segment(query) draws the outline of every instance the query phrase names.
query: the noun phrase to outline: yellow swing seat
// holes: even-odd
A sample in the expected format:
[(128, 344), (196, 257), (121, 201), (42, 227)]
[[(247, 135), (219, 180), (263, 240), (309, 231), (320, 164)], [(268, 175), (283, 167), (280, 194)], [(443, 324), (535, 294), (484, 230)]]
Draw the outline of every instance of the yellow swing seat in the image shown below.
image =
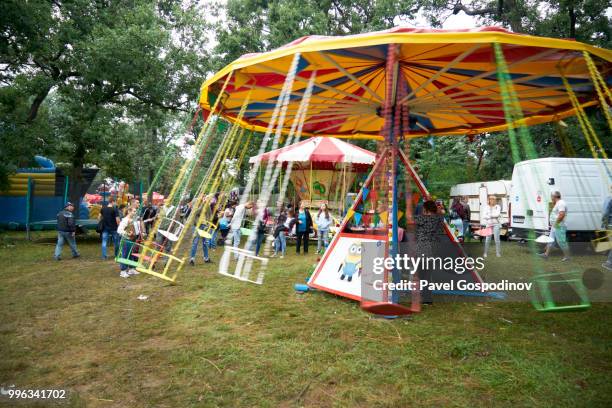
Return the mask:
[(184, 260), (158, 249), (156, 249), (140, 245), (138, 266), (136, 270), (174, 283), (179, 272), (182, 268), (184, 264)]
[(599, 230), (594, 232), (597, 237), (591, 241), (594, 251), (598, 253), (605, 252), (612, 250), (612, 230)]
[(204, 220), (201, 224), (196, 230), (197, 234), (201, 237), (207, 239), (211, 239), (214, 232), (217, 226), (214, 223)]

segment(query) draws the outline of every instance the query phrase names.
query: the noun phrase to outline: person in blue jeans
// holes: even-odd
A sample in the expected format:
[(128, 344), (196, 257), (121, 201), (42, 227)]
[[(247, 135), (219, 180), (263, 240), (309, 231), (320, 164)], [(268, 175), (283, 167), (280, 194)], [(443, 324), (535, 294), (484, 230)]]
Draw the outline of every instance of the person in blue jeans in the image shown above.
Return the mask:
[(293, 227), (295, 223), (294, 213), (292, 209), (287, 212), (281, 208), (279, 216), (277, 218), (275, 227), (273, 235), (275, 239), (274, 244), (274, 252), (272, 258), (280, 254), (280, 258), (284, 258), (286, 251), (286, 238), (289, 233)]
[(262, 220), (259, 221), (256, 230), (256, 244), (255, 255), (258, 256), (263, 242), (264, 242), (266, 235), (266, 226), (270, 216), (268, 209), (264, 208)]
[[(209, 239), (200, 237), (195, 228), (194, 229), (194, 236), (190, 256), (189, 264), (193, 266), (195, 265), (195, 259), (198, 245), (201, 240), (202, 243), (203, 257), (205, 263), (210, 263), (211, 261), (209, 257), (209, 248), (210, 244)], [(206, 225), (200, 225), (200, 229), (204, 229)]]
[(328, 245), (329, 234), (329, 230), (332, 223), (332, 219), (329, 213), (328, 208), (326, 203), (322, 203), (320, 207), (319, 211), (316, 217), (317, 233), (317, 253), (324, 252)]
[[(121, 258), (132, 261), (136, 261), (137, 259), (133, 253), (133, 248), (136, 241), (143, 231), (144, 229), (142, 223), (137, 214), (138, 209), (134, 208), (129, 210), (128, 214), (121, 220), (117, 230), (118, 234), (123, 237), (121, 252)], [(140, 274), (137, 270), (130, 265), (120, 262), (120, 275), (122, 278), (126, 278), (130, 276)]]
[(119, 252), (120, 242), (120, 237), (117, 231), (118, 226), (121, 220), (119, 211), (115, 204), (114, 198), (110, 197), (107, 205), (102, 208), (98, 217), (98, 220), (102, 222), (103, 227), (102, 234), (102, 257), (105, 261), (107, 258), (107, 245), (109, 237), (112, 239), (114, 248), (114, 255), (116, 259)]
[(309, 211), (306, 207), (304, 203), (301, 203), (299, 209), (296, 219), (297, 219), (296, 228), (296, 253), (300, 255), (300, 248), (303, 242), (303, 250), (304, 254), (308, 254), (309, 239), (309, 235), (313, 224), (311, 216)]
[(76, 227), (74, 216), (73, 217), (74, 206), (71, 202), (67, 202), (63, 210), (57, 214), (57, 225), (58, 239), (54, 254), (54, 258), (59, 261), (61, 258), (62, 249), (65, 242), (70, 246), (73, 258), (78, 258), (80, 255), (77, 248), (75, 239)]

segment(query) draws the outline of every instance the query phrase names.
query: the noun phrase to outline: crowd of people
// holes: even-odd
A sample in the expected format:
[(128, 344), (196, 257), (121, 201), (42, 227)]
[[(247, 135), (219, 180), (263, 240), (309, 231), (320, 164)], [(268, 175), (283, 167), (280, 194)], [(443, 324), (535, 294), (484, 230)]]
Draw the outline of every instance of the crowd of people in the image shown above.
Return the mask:
[[(310, 238), (316, 225), (317, 253), (323, 252), (329, 243), (330, 229), (333, 225), (333, 219), (326, 204), (322, 204), (314, 218), (303, 202), (296, 208), (289, 204), (279, 203), (275, 212), (266, 207), (256, 225), (245, 229), (245, 221), (256, 213), (255, 202), (238, 203), (236, 196), (221, 209), (217, 208), (219, 193), (205, 199), (209, 204), (208, 208), (200, 208), (199, 211), (207, 211), (207, 225), (202, 224), (196, 227), (209, 230), (208, 237), (200, 236), (194, 227), (189, 263), (195, 266), (198, 246), (202, 247), (203, 263), (211, 263), (210, 252), (220, 245), (239, 246), (245, 233), (255, 234), (255, 238), (248, 241), (253, 244), (255, 255), (259, 255), (268, 235), (272, 237), (272, 257), (285, 257), (287, 249), (287, 242), (290, 237), (295, 238), (297, 254), (309, 252)], [(132, 257), (134, 242), (143, 241), (149, 234), (159, 216), (159, 209), (147, 200), (142, 208), (138, 199), (134, 198), (126, 205), (117, 205), (112, 196), (101, 208), (96, 230), (101, 236), (101, 255), (103, 260), (108, 259), (108, 247), (111, 242), (114, 248), (114, 258), (128, 259)], [(419, 243), (425, 252), (435, 241), (436, 231), (440, 231), (445, 217), (451, 222), (461, 220), (462, 234), (465, 239), (471, 235), (470, 217), (471, 213), (467, 197), (454, 199), (449, 212), (441, 202), (428, 199), (418, 204), (415, 210), (415, 221)], [(553, 207), (549, 214), (550, 222), (549, 242), (540, 256), (547, 258), (556, 245), (563, 251), (563, 261), (570, 260), (566, 223), (568, 208), (559, 191), (554, 191), (551, 196)], [(501, 257), (500, 230), (502, 226), (500, 219), (502, 209), (492, 194), (481, 209), (480, 228), (479, 232), (484, 238), (484, 257), (488, 256), (490, 242), (494, 239), (496, 256)], [(76, 228), (73, 204), (69, 201), (57, 216), (58, 237), (53, 258), (60, 260), (63, 247), (67, 242), (74, 258), (80, 257), (75, 240)], [(602, 215), (602, 229), (612, 225), (612, 194), (604, 203)], [(185, 222), (191, 213), (195, 201), (185, 200), (177, 210), (180, 222)], [(120, 262), (120, 276), (128, 277), (139, 273), (130, 264)], [(602, 267), (612, 271), (612, 250)], [(159, 246), (168, 248), (170, 243), (158, 236)]]
[[(218, 208), (219, 193), (205, 198), (204, 202), (197, 203), (193, 200), (184, 200), (176, 211), (177, 222), (186, 223), (194, 207), (198, 208), (193, 221), (207, 219), (202, 223), (194, 227), (189, 256), (189, 265), (196, 265), (198, 249), (201, 245), (204, 264), (212, 262), (211, 253), (218, 245), (240, 246), (245, 235), (255, 234), (254, 238), (248, 241), (253, 244), (254, 255), (259, 256), (268, 235), (272, 238), (272, 257), (282, 258), (286, 255), (288, 239), (293, 238), (296, 242), (296, 253), (308, 254), (310, 245), (310, 237), (316, 225), (317, 235), (317, 253), (323, 252), (329, 243), (329, 232), (333, 219), (326, 204), (322, 204), (314, 220), (309, 210), (302, 202), (296, 209), (290, 204), (278, 203), (276, 214), (268, 208), (264, 208), (261, 219), (251, 226), (248, 220), (258, 213), (253, 201), (239, 203), (236, 198), (226, 203), (223, 208)], [(101, 235), (101, 256), (103, 260), (109, 259), (108, 248), (112, 243), (114, 250), (114, 259), (137, 261), (134, 244), (145, 240), (160, 215), (160, 210), (148, 200), (141, 208), (139, 199), (133, 198), (125, 205), (118, 205), (113, 197), (109, 197), (100, 210), (96, 231)], [(76, 228), (73, 215), (74, 207), (70, 201), (58, 215), (58, 239), (55, 252), (55, 259), (60, 260), (63, 244), (68, 243), (75, 258), (79, 256), (75, 240)], [(120, 261), (120, 277), (127, 277), (138, 274), (131, 262)], [(158, 247), (169, 249), (172, 243), (159, 234), (153, 238)], [(205, 217), (200, 217), (202, 211), (206, 211)], [(198, 229), (208, 233), (199, 234)]]

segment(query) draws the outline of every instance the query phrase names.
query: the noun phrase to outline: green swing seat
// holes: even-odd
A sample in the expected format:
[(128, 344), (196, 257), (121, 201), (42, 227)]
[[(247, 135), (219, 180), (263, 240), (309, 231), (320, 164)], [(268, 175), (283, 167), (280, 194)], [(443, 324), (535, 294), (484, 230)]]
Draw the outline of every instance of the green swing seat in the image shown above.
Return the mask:
[[(134, 241), (122, 237), (119, 245), (119, 249), (118, 254), (115, 258), (115, 262), (135, 268), (139, 266), (139, 261), (136, 259), (139, 252), (141, 245)], [(130, 246), (129, 250), (124, 255), (124, 249), (126, 246)]]
[[(533, 284), (529, 292), (533, 306), (537, 310), (543, 312), (578, 311), (589, 309), (591, 305), (586, 288), (583, 282), (580, 272), (576, 271), (570, 271), (559, 273), (539, 273), (530, 280)], [(558, 305), (553, 298), (551, 290), (551, 286), (556, 284), (568, 286), (573, 289), (579, 298), (579, 302), (571, 304)]]

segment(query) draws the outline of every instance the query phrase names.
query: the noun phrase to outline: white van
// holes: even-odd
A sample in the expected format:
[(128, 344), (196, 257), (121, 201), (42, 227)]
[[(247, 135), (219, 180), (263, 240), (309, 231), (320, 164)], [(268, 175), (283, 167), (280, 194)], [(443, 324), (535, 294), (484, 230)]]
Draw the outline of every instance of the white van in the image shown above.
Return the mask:
[(603, 202), (609, 193), (612, 175), (612, 159), (564, 158), (542, 158), (517, 163), (514, 167), (512, 178), (511, 205), (511, 220), (512, 238), (526, 238), (529, 230), (535, 229), (538, 234), (549, 230), (549, 214), (552, 207), (551, 192), (559, 191), (568, 208), (566, 221), (569, 239), (577, 241), (590, 240), (594, 235), (594, 231), (600, 228)]
[(466, 183), (458, 184), (451, 187), (450, 196), (449, 208), (452, 207), (453, 198), (467, 196), (471, 214), (470, 219), (471, 230), (475, 230), (480, 227), (481, 209), (487, 202), (489, 195), (494, 195), (497, 199), (498, 203), (501, 207), (501, 212), (500, 221), (502, 224), (501, 235), (506, 235), (508, 230), (509, 224), (508, 212), (511, 189), (511, 180), (499, 180), (495, 181), (489, 181)]

